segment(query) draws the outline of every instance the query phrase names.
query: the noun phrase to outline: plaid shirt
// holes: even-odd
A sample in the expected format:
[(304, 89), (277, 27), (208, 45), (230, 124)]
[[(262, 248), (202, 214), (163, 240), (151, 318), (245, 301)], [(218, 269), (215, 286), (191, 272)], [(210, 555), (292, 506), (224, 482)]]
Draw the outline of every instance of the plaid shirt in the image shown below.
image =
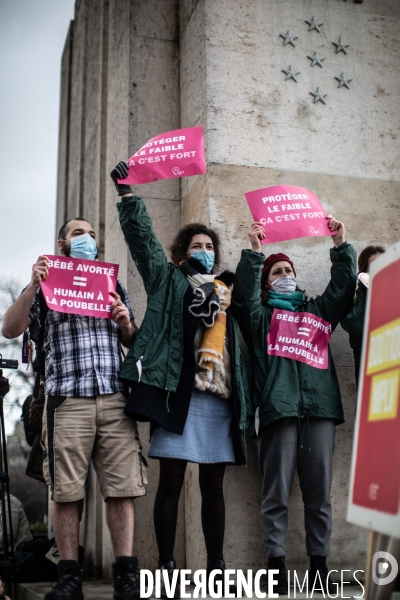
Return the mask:
[[(45, 392), (54, 396), (87, 397), (115, 393), (124, 389), (118, 378), (121, 364), (121, 346), (119, 336), (119, 326), (111, 319), (91, 317), (62, 313), (49, 309), (46, 319), (44, 348), (46, 360), (46, 371)], [(39, 289), (34, 297), (29, 316), (33, 322), (40, 317)], [(128, 309), (132, 321), (134, 317), (126, 290), (119, 281), (121, 288), (121, 299)]]

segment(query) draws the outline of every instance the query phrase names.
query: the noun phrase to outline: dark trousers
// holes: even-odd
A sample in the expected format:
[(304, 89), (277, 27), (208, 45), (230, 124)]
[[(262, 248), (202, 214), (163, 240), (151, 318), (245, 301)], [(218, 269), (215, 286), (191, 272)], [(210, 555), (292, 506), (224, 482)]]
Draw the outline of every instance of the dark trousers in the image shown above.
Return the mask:
[(300, 424), (297, 418), (279, 420), (265, 427), (256, 441), (258, 449), (259, 464), (263, 478), (261, 505), (261, 525), (266, 557), (284, 556), (286, 552), (287, 521), (289, 501), (296, 468), (298, 472), (304, 507), (307, 555), (329, 556), (330, 552), (330, 541), (332, 528), (331, 499), (332, 465), (334, 445), (335, 422), (331, 419), (301, 419)]

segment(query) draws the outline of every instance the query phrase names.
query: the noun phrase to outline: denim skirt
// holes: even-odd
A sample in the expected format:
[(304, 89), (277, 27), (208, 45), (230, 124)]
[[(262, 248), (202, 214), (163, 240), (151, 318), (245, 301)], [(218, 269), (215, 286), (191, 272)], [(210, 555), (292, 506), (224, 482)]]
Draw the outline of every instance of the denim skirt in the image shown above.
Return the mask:
[(152, 436), (150, 449), (148, 454), (149, 458), (172, 458), (185, 460), (197, 463), (235, 463), (232, 435), (232, 417), (230, 401), (211, 393), (194, 389), (191, 398), (187, 420), (182, 435), (171, 432), (161, 427), (155, 429)]

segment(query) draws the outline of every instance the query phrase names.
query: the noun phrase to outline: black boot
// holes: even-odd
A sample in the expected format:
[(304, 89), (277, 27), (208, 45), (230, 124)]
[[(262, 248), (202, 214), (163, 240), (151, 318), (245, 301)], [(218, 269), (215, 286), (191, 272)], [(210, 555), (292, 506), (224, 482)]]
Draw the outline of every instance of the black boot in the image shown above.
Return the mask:
[[(168, 578), (170, 583), (172, 583), (173, 573), (176, 568), (176, 564), (175, 560), (164, 560), (164, 561), (160, 559), (158, 568), (161, 570), (167, 570), (168, 574)], [(166, 598), (168, 597), (166, 592), (163, 575), (161, 573), (161, 598)], [(180, 588), (177, 582), (175, 589), (175, 592), (173, 598), (180, 598)]]
[[(335, 594), (337, 593), (337, 585), (334, 584), (330, 577), (328, 577), (329, 570), (326, 564), (326, 556), (310, 556), (309, 582), (308, 580), (309, 589), (313, 590), (312, 589), (315, 584), (316, 591), (320, 591), (322, 585), (324, 593)], [(321, 583), (317, 575), (318, 573), (321, 580)]]
[(138, 573), (138, 561), (136, 557), (127, 557), (124, 556), (116, 558), (116, 563), (112, 563), (112, 570), (114, 586), (113, 600), (132, 600), (135, 598), (140, 598), (140, 587)]
[[(222, 588), (223, 598), (225, 595), (224, 572), (226, 569), (225, 563), (223, 558), (219, 559), (212, 558), (207, 560), (207, 587), (208, 593), (210, 593), (209, 578), (211, 572), (217, 569), (222, 571), (222, 574), (216, 574), (213, 582), (222, 581)], [(236, 597), (237, 591), (237, 587), (233, 584), (229, 584), (229, 593), (234, 594)], [(214, 584), (214, 588), (216, 592), (216, 587)]]
[(82, 590), (82, 584), (83, 570), (78, 561), (68, 560), (59, 560), (57, 565), (58, 573), (58, 579), (53, 589), (44, 596), (44, 600), (83, 600), (84, 596)]
[(267, 572), (269, 569), (280, 570), (276, 577), (274, 573), (274, 578), (278, 582), (273, 586), (273, 590), (269, 590), (269, 591), (283, 595), (288, 595), (288, 584), (286, 567), (285, 562), (285, 556), (278, 557), (268, 557)]

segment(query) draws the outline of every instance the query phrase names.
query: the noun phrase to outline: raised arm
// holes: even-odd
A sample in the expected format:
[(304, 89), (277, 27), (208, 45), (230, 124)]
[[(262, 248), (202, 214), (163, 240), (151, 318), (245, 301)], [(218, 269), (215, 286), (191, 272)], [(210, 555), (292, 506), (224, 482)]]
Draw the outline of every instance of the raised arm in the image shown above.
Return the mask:
[(3, 317), (2, 334), (5, 338), (12, 339), (17, 337), (22, 334), (31, 323), (31, 320), (29, 316), (33, 300), (42, 280), (46, 279), (48, 275), (48, 258), (45, 256), (39, 256), (37, 262), (33, 265), (32, 270), (31, 282), (8, 310)]
[(118, 193), (123, 198), (117, 204), (121, 228), (132, 257), (142, 278), (148, 296), (155, 292), (166, 278), (168, 271), (168, 263), (164, 251), (155, 234), (152, 226), (152, 222), (142, 199), (132, 195), (130, 187), (123, 184), (119, 184), (117, 180), (126, 177), (128, 173), (127, 163), (120, 162), (110, 174), (116, 186)]
[(233, 290), (232, 297), (231, 309), (237, 320), (243, 334), (251, 336), (257, 329), (261, 315), (262, 306), (260, 292), (261, 294), (261, 276), (263, 264), (265, 258), (264, 254), (260, 252), (261, 246), (260, 240), (265, 236), (264, 229), (260, 223), (253, 223), (248, 235), (252, 246), (252, 250), (242, 250), (241, 258), (237, 268)]
[(332, 237), (334, 243), (334, 247), (330, 252), (332, 264), (331, 269), (331, 278), (329, 283), (322, 295), (315, 298), (310, 301), (318, 306), (324, 319), (331, 322), (333, 330), (342, 318), (346, 315), (351, 308), (354, 297), (356, 285), (357, 255), (354, 247), (345, 241), (345, 229), (343, 224), (329, 216), (330, 222), (330, 228), (337, 231), (336, 235)]

